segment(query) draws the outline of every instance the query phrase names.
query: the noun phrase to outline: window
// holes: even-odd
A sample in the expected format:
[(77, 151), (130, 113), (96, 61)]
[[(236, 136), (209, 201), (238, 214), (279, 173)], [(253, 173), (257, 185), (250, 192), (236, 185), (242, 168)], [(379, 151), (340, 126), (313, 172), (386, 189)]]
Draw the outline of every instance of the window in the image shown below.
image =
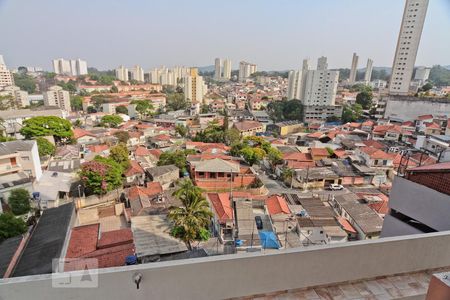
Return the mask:
[(29, 161), (30, 160), (28, 156), (24, 156), (20, 158), (22, 159), (21, 160), (25, 161)]

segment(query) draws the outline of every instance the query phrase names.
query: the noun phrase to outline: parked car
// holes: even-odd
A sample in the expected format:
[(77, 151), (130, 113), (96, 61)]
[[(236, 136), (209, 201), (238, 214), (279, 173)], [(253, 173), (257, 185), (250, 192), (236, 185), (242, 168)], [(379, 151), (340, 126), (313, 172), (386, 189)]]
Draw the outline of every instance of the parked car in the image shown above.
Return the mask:
[(345, 188), (342, 185), (338, 184), (330, 184), (329, 187), (329, 189), (334, 191), (338, 190), (342, 190)]
[(260, 216), (256, 216), (255, 218), (256, 226), (258, 230), (262, 230), (263, 229), (263, 225), (262, 218)]
[(278, 179), (277, 175), (273, 174), (270, 174), (269, 177), (270, 179), (277, 180)]

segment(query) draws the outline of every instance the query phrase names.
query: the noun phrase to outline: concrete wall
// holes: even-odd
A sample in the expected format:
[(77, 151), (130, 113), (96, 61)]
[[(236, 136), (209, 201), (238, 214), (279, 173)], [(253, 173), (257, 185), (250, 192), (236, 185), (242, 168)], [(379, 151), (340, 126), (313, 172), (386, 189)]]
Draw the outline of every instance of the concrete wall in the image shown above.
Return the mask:
[(446, 99), (430, 99), (410, 97), (391, 96), (386, 98), (388, 100), (386, 106), (385, 115), (386, 119), (390, 117), (396, 119), (400, 119), (404, 121), (411, 120), (415, 120), (418, 116), (433, 112), (434, 115), (450, 115), (450, 100)]
[[(220, 299), (280, 291), (377, 277), (387, 275), (405, 273), (450, 266), (450, 232), (435, 233), (367, 241), (292, 249), (268, 253), (255, 253), (228, 255), (169, 262), (153, 263), (99, 270), (99, 288), (51, 288), (51, 275), (14, 278), (0, 281), (0, 299), (14, 300), (19, 299), (48, 300), (61, 299)], [(139, 291), (132, 279), (136, 272), (143, 274)], [(74, 281), (80, 278), (84, 271), (67, 273)]]
[(389, 207), (422, 223), (438, 231), (450, 230), (450, 196), (436, 191), (427, 187), (405, 179), (401, 177), (395, 177), (390, 195)]
[(383, 223), (382, 231), (380, 236), (383, 237), (391, 237), (408, 235), (417, 234), (422, 234), (423, 232), (415, 228), (406, 223), (399, 220), (389, 215), (385, 215), (385, 217)]

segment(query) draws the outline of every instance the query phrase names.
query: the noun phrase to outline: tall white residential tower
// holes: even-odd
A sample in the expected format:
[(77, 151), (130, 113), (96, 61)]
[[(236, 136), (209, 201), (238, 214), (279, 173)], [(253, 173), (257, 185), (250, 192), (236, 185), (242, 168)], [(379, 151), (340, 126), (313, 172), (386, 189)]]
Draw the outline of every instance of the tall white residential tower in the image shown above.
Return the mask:
[(407, 95), (409, 92), (410, 84), (421, 36), (428, 6), (429, 0), (406, 0), (403, 16), (397, 43), (389, 87), (389, 93), (392, 95)]

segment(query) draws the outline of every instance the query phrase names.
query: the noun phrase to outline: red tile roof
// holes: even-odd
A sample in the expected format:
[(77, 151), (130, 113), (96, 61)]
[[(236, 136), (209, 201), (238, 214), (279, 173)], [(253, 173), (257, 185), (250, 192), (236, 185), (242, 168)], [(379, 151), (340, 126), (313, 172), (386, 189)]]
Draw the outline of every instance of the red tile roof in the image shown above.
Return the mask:
[(283, 154), (283, 158), (284, 160), (303, 161), (313, 161), (313, 159), (310, 153), (293, 152), (291, 153), (285, 153)]
[(444, 163), (440, 163), (429, 165), (422, 165), (422, 166), (410, 169), (412, 171), (427, 171), (446, 170), (450, 170), (450, 162), (442, 162)]
[(233, 219), (233, 213), (232, 208), (230, 202), (229, 193), (207, 193), (207, 196), (211, 203), (216, 213), (220, 223), (224, 223)]
[(150, 151), (150, 150), (143, 146), (139, 146), (135, 149), (134, 154), (137, 156), (147, 156), (153, 154)]
[(375, 148), (380, 149), (380, 150), (385, 148), (384, 144), (381, 143), (375, 140), (366, 140), (362, 142), (364, 144), (369, 147), (371, 147)]
[(161, 184), (158, 182), (148, 182), (146, 187), (136, 186), (134, 186), (128, 189), (127, 194), (128, 192), (128, 197), (130, 200), (134, 200), (139, 199), (142, 197), (149, 198), (147, 197), (152, 197), (162, 193), (163, 191)]
[(427, 128), (436, 129), (440, 129), (441, 127), (437, 124), (433, 122), (429, 122), (431, 123), (425, 123), (425, 125)]
[(261, 123), (257, 121), (240, 121), (242, 122), (237, 122), (232, 125), (238, 130), (241, 131), (246, 131), (257, 128), (262, 127)]
[(301, 169), (312, 168), (316, 167), (315, 162), (313, 161), (298, 161), (288, 160), (287, 163), (287, 167), (294, 169)]
[(329, 153), (327, 149), (325, 148), (311, 148), (311, 154), (313, 157), (320, 156), (324, 156), (328, 157), (329, 155)]
[(277, 195), (271, 195), (266, 201), (267, 208), (270, 215), (283, 214), (290, 214), (291, 212), (284, 197)]
[(123, 174), (127, 177), (135, 175), (142, 174), (144, 173), (144, 169), (140, 166), (138, 162), (134, 160), (131, 160), (130, 163), (128, 170)]
[(86, 130), (79, 128), (74, 128), (73, 130), (74, 138), (77, 139), (86, 136), (90, 136), (94, 137), (96, 136), (92, 133)]
[(338, 221), (341, 225), (344, 230), (351, 233), (357, 233), (357, 232), (353, 227), (348, 220), (342, 217), (338, 217), (337, 219)]
[(363, 147), (359, 149), (368, 155), (372, 159), (383, 159), (385, 160), (394, 159), (396, 154), (391, 153), (387, 153), (381, 150), (371, 147)]
[(102, 233), (97, 243), (97, 248), (103, 248), (121, 245), (131, 243), (133, 242), (133, 236), (132, 231), (128, 228), (123, 228), (125, 229), (121, 229)]
[(429, 114), (425, 115), (422, 115), (417, 117), (417, 119), (422, 121), (424, 120), (433, 119), (433, 115)]
[(74, 258), (81, 257), (96, 250), (100, 224), (96, 223), (98, 224), (86, 225), (73, 228), (70, 237), (69, 245), (66, 254), (66, 258)]
[(110, 147), (107, 145), (103, 144), (101, 145), (90, 145), (87, 147), (91, 152), (96, 153), (100, 153), (109, 149)]

